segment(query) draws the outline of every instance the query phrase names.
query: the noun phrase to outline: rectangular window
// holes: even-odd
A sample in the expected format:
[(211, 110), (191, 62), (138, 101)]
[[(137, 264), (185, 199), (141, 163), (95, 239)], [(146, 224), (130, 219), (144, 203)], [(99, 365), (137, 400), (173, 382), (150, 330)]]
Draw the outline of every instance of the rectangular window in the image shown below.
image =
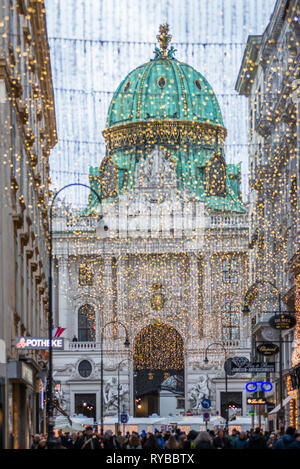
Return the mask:
[(226, 304), (225, 305), (224, 310), (222, 314), (222, 339), (223, 341), (234, 340), (238, 340), (239, 338), (239, 313), (238, 313), (231, 311), (231, 309), (230, 305)]
[(79, 285), (82, 286), (92, 286), (93, 284), (94, 276), (91, 270), (91, 267), (87, 265), (80, 265), (79, 268)]
[(231, 260), (223, 260), (222, 266), (223, 278), (223, 282), (236, 283), (237, 283), (237, 261), (233, 259), (229, 259)]

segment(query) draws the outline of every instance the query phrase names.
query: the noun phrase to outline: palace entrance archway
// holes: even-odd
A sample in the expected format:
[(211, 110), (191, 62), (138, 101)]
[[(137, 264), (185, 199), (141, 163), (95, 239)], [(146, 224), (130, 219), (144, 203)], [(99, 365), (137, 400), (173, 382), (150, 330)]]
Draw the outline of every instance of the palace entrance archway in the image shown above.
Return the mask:
[[(161, 406), (164, 405), (164, 413), (168, 415), (168, 410), (173, 411), (180, 405), (182, 405), (184, 394), (184, 346), (182, 338), (178, 332), (172, 327), (165, 324), (156, 323), (148, 326), (141, 330), (135, 339), (134, 346), (134, 376), (135, 416), (139, 417), (150, 416), (154, 414), (162, 415), (162, 411)], [(167, 410), (166, 405), (169, 406)]]

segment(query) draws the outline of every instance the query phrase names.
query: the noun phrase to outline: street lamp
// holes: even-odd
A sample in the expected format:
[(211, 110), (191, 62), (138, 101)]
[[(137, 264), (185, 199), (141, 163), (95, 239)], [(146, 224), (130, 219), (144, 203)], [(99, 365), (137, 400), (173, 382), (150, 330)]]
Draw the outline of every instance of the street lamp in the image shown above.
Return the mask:
[[(266, 280), (256, 280), (255, 285), (262, 284), (260, 285), (268, 284), (274, 288), (277, 293), (278, 297), (278, 312), (280, 316), (279, 339), (279, 382), (280, 412), (279, 410), (280, 418), (279, 417), (280, 424), (280, 431), (282, 432), (284, 429), (284, 423), (283, 400), (283, 379), (282, 348), (282, 337), (281, 320), (282, 308), (281, 310), (282, 295), (275, 284), (270, 281)], [(249, 314), (250, 310), (247, 302), (245, 301), (242, 312)], [(249, 287), (245, 295), (246, 299), (250, 289)], [(265, 313), (276, 314), (276, 312), (267, 312)]]
[[(48, 324), (49, 352), (48, 384), (47, 395), (47, 431), (48, 435), (47, 442), (47, 446), (49, 449), (53, 449), (55, 444), (53, 428), (54, 428), (53, 405), (53, 354), (52, 341), (53, 319), (52, 294), (52, 253), (53, 249), (52, 236), (53, 207), (55, 201), (58, 195), (65, 189), (74, 186), (82, 186), (87, 188), (93, 192), (97, 197), (101, 206), (102, 200), (99, 194), (91, 187), (85, 184), (79, 183), (73, 183), (66, 185), (56, 192), (52, 200), (49, 211), (49, 262), (48, 277), (49, 301)], [(100, 219), (103, 218), (101, 214)]]
[[(207, 352), (210, 347), (214, 345), (219, 345), (223, 348), (225, 355), (225, 364), (224, 368), (225, 372), (225, 390), (226, 398), (227, 400), (228, 386), (228, 380), (226, 364), (226, 349), (223, 343), (219, 342), (215, 342), (208, 345), (205, 350), (205, 356), (204, 363), (208, 364)], [(229, 411), (228, 407), (228, 403), (226, 403), (226, 430), (228, 430), (228, 423), (229, 417), (228, 415)]]
[[(100, 412), (101, 434), (101, 439), (103, 440), (104, 429), (103, 414), (103, 360), (103, 349), (104, 335), (104, 331), (107, 326), (111, 324), (120, 324), (125, 330), (126, 334), (126, 338), (124, 344), (125, 348), (129, 348), (130, 344), (129, 338), (128, 337), (128, 333), (127, 329), (123, 323), (117, 320), (113, 320), (108, 322), (102, 327), (100, 335), (101, 335), (100, 346), (101, 357), (100, 366), (100, 371), (101, 375), (100, 380), (101, 381), (100, 386), (101, 395), (100, 400)], [(119, 383), (118, 385), (118, 390), (119, 388)]]
[[(123, 359), (121, 362), (118, 363), (117, 370), (118, 370), (118, 424), (117, 424), (117, 427), (119, 431), (119, 424), (120, 424), (120, 365), (126, 361), (130, 361), (131, 359), (129, 357), (125, 359)], [(126, 338), (125, 344), (124, 344), (125, 346), (129, 347), (130, 344), (129, 344), (129, 341), (127, 342), (127, 338)], [(125, 345), (126, 343), (128, 343), (128, 345)]]

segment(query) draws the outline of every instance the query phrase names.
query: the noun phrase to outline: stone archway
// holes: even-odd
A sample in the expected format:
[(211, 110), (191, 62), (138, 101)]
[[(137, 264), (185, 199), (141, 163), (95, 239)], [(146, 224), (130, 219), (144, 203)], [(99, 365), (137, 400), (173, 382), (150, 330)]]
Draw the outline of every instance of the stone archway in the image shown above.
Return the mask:
[[(165, 324), (156, 323), (147, 326), (140, 331), (137, 335), (134, 342), (134, 381), (135, 415), (143, 417), (155, 414), (161, 415), (161, 400), (169, 396), (170, 409), (176, 409), (177, 398), (184, 398), (184, 344), (181, 335), (172, 327)], [(163, 410), (167, 413), (167, 408)]]

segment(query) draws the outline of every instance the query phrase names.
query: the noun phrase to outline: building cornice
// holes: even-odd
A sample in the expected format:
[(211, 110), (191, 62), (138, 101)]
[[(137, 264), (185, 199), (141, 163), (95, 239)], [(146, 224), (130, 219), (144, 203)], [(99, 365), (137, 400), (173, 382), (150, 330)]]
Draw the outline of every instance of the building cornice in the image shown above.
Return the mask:
[(180, 120), (152, 120), (148, 122), (139, 121), (127, 124), (117, 125), (111, 127), (104, 130), (103, 133), (108, 151), (111, 152), (124, 148), (132, 147), (140, 145), (169, 144), (176, 144), (184, 142), (192, 143), (200, 145), (204, 143), (216, 147), (223, 147), (227, 133), (227, 130), (221, 125)]
[(257, 71), (258, 65), (257, 58), (259, 49), (261, 44), (262, 36), (260, 35), (249, 35), (248, 39), (241, 65), (235, 87), (235, 89), (240, 95), (249, 96), (254, 79)]

